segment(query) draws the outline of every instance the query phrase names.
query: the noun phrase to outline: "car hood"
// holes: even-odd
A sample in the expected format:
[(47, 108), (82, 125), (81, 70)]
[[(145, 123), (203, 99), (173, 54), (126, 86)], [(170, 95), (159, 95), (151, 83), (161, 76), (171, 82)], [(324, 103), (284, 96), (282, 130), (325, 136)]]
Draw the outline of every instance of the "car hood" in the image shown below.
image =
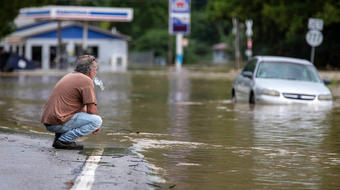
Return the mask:
[(324, 94), (329, 94), (331, 93), (329, 89), (322, 83), (308, 82), (304, 81), (290, 80), (270, 79), (256, 79), (255, 82), (256, 88), (260, 89), (264, 88), (274, 90), (276, 90), (282, 93), (287, 93), (308, 94), (313, 95)]

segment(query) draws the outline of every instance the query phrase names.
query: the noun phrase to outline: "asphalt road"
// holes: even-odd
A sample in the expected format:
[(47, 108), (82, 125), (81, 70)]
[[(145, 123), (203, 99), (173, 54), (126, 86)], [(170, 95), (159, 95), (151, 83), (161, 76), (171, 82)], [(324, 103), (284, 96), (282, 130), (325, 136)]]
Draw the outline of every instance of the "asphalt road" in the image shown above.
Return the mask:
[(31, 135), (0, 133), (0, 158), (1, 162), (0, 169), (0, 189), (23, 190), (42, 189), (46, 190), (67, 189), (99, 189), (103, 190), (108, 189), (157, 189), (167, 187), (166, 183), (161, 184), (155, 183), (157, 176), (149, 175), (153, 172), (148, 163), (144, 161), (142, 156), (132, 153), (105, 154), (105, 149), (99, 150), (93, 150), (90, 157), (73, 150), (58, 150), (51, 147), (52, 136), (46, 137), (33, 134)]

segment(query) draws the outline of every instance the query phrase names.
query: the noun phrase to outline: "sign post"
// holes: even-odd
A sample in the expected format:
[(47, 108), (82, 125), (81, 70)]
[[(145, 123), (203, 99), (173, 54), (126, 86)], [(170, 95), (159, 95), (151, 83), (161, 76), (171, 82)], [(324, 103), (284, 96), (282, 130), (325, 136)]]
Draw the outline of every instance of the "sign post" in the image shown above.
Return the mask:
[(322, 42), (323, 40), (323, 36), (321, 32), (323, 28), (323, 20), (321, 19), (309, 18), (308, 24), (308, 28), (309, 30), (306, 35), (306, 40), (308, 44), (312, 47), (311, 54), (311, 63), (314, 64), (315, 51), (315, 47), (319, 46)]
[(253, 34), (252, 28), (253, 24), (253, 21), (251, 20), (246, 20), (245, 25), (246, 23), (246, 28), (247, 44), (247, 48), (246, 52), (245, 52), (248, 57), (248, 60), (250, 60), (250, 58), (252, 55), (252, 38), (251, 38)]
[(176, 35), (176, 71), (180, 71), (182, 66), (183, 60), (183, 49), (182, 42), (184, 33), (185, 34), (189, 34), (190, 32), (190, 0), (169, 0), (169, 33), (173, 35)]

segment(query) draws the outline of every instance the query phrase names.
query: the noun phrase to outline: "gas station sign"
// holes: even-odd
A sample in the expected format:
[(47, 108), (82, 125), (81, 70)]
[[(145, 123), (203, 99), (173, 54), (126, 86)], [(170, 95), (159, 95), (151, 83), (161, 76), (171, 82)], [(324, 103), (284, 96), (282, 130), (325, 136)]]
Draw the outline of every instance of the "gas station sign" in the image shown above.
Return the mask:
[(169, 33), (172, 34), (189, 34), (190, 32), (190, 0), (170, 0), (169, 3)]

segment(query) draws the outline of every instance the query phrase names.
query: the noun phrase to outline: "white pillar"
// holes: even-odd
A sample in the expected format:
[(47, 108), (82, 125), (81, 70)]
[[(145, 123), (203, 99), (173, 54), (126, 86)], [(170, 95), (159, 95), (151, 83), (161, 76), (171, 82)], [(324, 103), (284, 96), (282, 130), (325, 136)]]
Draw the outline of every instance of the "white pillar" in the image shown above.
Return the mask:
[(26, 43), (25, 50), (25, 58), (26, 58), (31, 61), (32, 59), (32, 45), (30, 43)]
[(62, 31), (61, 22), (63, 21), (59, 20), (56, 22), (58, 22), (57, 37), (57, 41), (56, 56), (56, 62), (57, 68), (60, 68), (62, 63), (61, 62), (62, 46), (62, 39), (61, 35)]
[(87, 50), (87, 46), (88, 30), (88, 23), (89, 22), (85, 21), (83, 23), (83, 32), (82, 47), (83, 52), (84, 54)]
[(69, 41), (71, 42), (68, 42), (67, 47), (66, 45), (67, 53), (68, 55), (72, 55), (72, 57), (75, 53), (75, 45), (73, 41)]
[(9, 52), (10, 48), (10, 45), (7, 43), (5, 43), (4, 46), (4, 50), (7, 52)]
[(122, 61), (124, 67), (124, 71), (126, 71), (128, 66), (128, 56), (127, 58), (128, 54), (128, 46), (127, 42), (122, 41), (122, 47), (124, 47), (122, 52), (121, 53), (123, 60), (122, 59), (123, 63)]
[(176, 34), (176, 70), (179, 71), (180, 71), (182, 66), (183, 60), (183, 48), (182, 44), (183, 34)]
[(43, 70), (47, 70), (50, 69), (49, 60), (49, 46), (48, 44), (44, 44), (42, 47), (42, 68)]

